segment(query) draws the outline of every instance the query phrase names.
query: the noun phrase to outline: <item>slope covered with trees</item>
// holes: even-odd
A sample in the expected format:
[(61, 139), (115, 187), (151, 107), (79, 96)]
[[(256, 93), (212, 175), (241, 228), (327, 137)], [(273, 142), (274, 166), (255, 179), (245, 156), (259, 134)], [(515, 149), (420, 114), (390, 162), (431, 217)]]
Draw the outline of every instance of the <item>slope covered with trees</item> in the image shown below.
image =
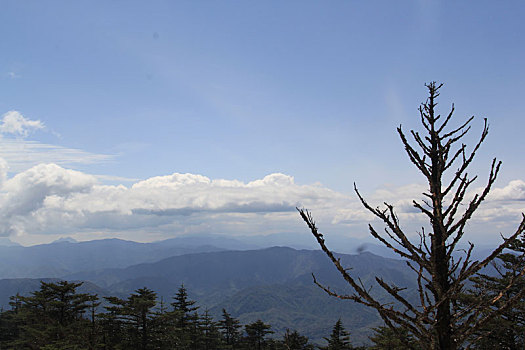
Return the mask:
[[(329, 282), (344, 289), (336, 271), (322, 252), (276, 247), (262, 250), (200, 253), (173, 257), (154, 263), (142, 264), (122, 269), (97, 270), (89, 273), (76, 274), (68, 277), (67, 281), (87, 281), (78, 289), (85, 293), (99, 294), (104, 305), (103, 296), (115, 296), (124, 300), (131, 293), (146, 286), (156, 292), (158, 299), (162, 298), (168, 308), (175, 290), (183, 283), (189, 292), (202, 308), (209, 307), (209, 314), (216, 319), (221, 318), (223, 308), (245, 324), (261, 319), (271, 324), (276, 336), (283, 336), (287, 328), (296, 330), (314, 340), (322, 340), (330, 331), (333, 324), (340, 318), (353, 335), (354, 343), (359, 344), (367, 342), (371, 327), (380, 326), (380, 319), (373, 312), (359, 305), (346, 303), (329, 297), (313, 283), (311, 273), (323, 274)], [(338, 255), (344, 262), (355, 266), (355, 271), (363, 280), (370, 281), (378, 270), (387, 275), (390, 282), (409, 283), (410, 272), (402, 261), (383, 258), (369, 253), (363, 253), (358, 255)], [(0, 301), (7, 310), (10, 296), (19, 293), (26, 296), (39, 287), (39, 280), (0, 280)], [(46, 283), (58, 280), (45, 279)]]
[[(168, 306), (163, 300), (159, 301), (155, 292), (145, 287), (135, 291), (126, 298), (110, 297), (103, 298), (107, 306), (100, 308), (101, 302), (97, 295), (77, 292), (81, 284), (64, 281), (54, 283), (41, 282), (40, 288), (27, 296), (14, 295), (11, 299), (11, 309), (0, 314), (0, 348), (17, 349), (186, 349), (204, 350), (219, 349), (259, 350), (315, 349), (307, 337), (294, 330), (287, 329), (282, 337), (270, 337), (274, 332), (271, 325), (259, 319), (243, 325), (223, 308), (221, 317), (217, 322), (209, 314), (208, 310), (200, 310), (195, 301), (189, 298), (187, 290), (183, 285), (179, 287)], [(347, 334), (339, 320), (334, 327), (342, 336), (345, 349), (352, 349)], [(338, 349), (333, 341), (328, 345), (328, 349)], [(330, 339), (335, 339), (333, 333)]]

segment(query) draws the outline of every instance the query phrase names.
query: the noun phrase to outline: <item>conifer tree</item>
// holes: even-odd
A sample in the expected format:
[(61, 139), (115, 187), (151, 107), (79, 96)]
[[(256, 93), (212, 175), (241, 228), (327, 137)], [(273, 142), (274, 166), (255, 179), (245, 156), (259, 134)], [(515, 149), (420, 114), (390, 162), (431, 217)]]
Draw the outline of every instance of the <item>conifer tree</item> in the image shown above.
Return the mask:
[(195, 321), (195, 312), (200, 308), (197, 306), (193, 306), (197, 303), (189, 298), (187, 291), (183, 284), (182, 284), (173, 299), (172, 305), (174, 310), (178, 315), (177, 327), (184, 329), (191, 323)]
[(178, 340), (177, 347), (179, 349), (198, 349), (200, 342), (200, 329), (199, 318), (197, 311), (199, 308), (194, 300), (189, 299), (187, 290), (183, 283), (173, 298), (173, 302), (171, 303), (173, 310), (171, 314), (174, 319), (175, 332), (176, 332)]
[(398, 328), (394, 330), (388, 327), (382, 326), (373, 329), (374, 335), (369, 338), (372, 342), (372, 346), (368, 348), (371, 350), (422, 350), (421, 348), (406, 329), (402, 327), (398, 327)]
[(153, 324), (152, 319), (154, 315), (152, 310), (156, 303), (156, 293), (146, 287), (139, 289), (128, 298), (128, 306), (127, 311), (132, 321), (137, 334), (134, 334), (134, 338), (138, 338), (135, 344), (140, 345), (140, 349), (144, 350), (148, 348), (148, 344), (152, 338), (152, 334), (154, 331), (152, 328)]
[(319, 349), (328, 350), (348, 350), (353, 349), (350, 340), (349, 334), (343, 326), (341, 319), (338, 320), (333, 327), (331, 334), (329, 338), (324, 338), (328, 343), (327, 347), (322, 347)]
[(283, 349), (288, 350), (313, 350), (314, 346), (309, 343), (308, 337), (300, 335), (296, 330), (291, 331), (287, 328), (283, 338), (282, 345), (283, 343)]
[(222, 311), (223, 317), (219, 322), (219, 327), (227, 349), (237, 349), (236, 344), (237, 345), (241, 336), (240, 330), (241, 326), (239, 320), (233, 318), (223, 307)]
[(155, 310), (153, 319), (155, 334), (153, 343), (155, 348), (161, 350), (169, 350), (173, 349), (174, 345), (180, 343), (178, 336), (180, 336), (176, 330), (174, 312), (169, 312), (164, 300), (161, 296), (158, 306), (157, 310)]
[(0, 314), (0, 349), (8, 348), (8, 344), (12, 344), (19, 337), (23, 319), (22, 321), (18, 314), (21, 309), (22, 303), (20, 299), (20, 295), (18, 293), (15, 295), (10, 297), (10, 302), (11, 310), (4, 311), (4, 309)]
[(88, 309), (90, 325), (89, 340), (89, 345), (88, 343), (90, 349), (95, 349), (99, 344), (99, 340), (101, 332), (102, 331), (97, 321), (97, 309), (101, 303), (100, 303), (97, 295), (89, 295), (86, 301), (88, 302)]
[(202, 337), (202, 341), (200, 342), (203, 350), (210, 350), (219, 348), (220, 340), (220, 333), (216, 322), (214, 322), (212, 317), (209, 313), (209, 310), (206, 308), (204, 313), (201, 318), (200, 325), (201, 323)]
[(105, 307), (108, 312), (105, 318), (106, 322), (104, 322), (107, 326), (112, 334), (106, 338), (107, 345), (114, 346), (118, 344), (120, 346), (145, 350), (150, 348), (150, 343), (155, 332), (153, 328), (154, 323), (153, 318), (154, 314), (153, 309), (156, 303), (156, 293), (147, 288), (141, 288), (132, 293), (126, 300), (115, 297), (107, 297), (106, 300), (112, 305)]
[(83, 283), (72, 283), (65, 281), (54, 283), (48, 283), (41, 281), (40, 289), (34, 292), (29, 296), (17, 296), (13, 301), (14, 311), (14, 324), (18, 326), (16, 339), (9, 343), (8, 348), (30, 348), (48, 346), (52, 346), (59, 349), (66, 346), (78, 346), (90, 343), (89, 320), (83, 316), (89, 307), (89, 301), (96, 300), (96, 296), (75, 292)]
[(266, 337), (269, 334), (275, 333), (271, 330), (271, 326), (262, 322), (261, 320), (257, 320), (257, 321), (250, 324), (245, 325), (246, 336), (245, 340), (250, 349), (255, 349), (260, 350), (265, 348), (267, 340)]

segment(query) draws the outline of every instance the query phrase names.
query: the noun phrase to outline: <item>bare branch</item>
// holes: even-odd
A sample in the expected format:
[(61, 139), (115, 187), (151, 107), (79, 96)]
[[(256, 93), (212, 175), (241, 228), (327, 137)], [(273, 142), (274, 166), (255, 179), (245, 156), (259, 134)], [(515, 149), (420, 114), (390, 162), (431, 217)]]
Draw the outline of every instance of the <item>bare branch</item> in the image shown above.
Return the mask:
[[(303, 209), (297, 209), (322, 249), (355, 292), (350, 295), (340, 295), (317, 282), (314, 275), (314, 282), (328, 294), (343, 299), (348, 299), (376, 309), (386, 325), (395, 331), (397, 326), (403, 327), (415, 336), (423, 348), (458, 350), (465, 340), (519, 299), (525, 295), (525, 289), (510, 299), (503, 300), (503, 295), (513, 287), (517, 279), (523, 277), (525, 269), (515, 275), (508, 285), (490, 299), (480, 299), (466, 306), (461, 305), (458, 295), (465, 287), (467, 281), (490, 263), (525, 230), (525, 215), (516, 231), (482, 261), (471, 261), (474, 246), (471, 242), (463, 257), (456, 259), (453, 254), (464, 235), (465, 227), (481, 204), (485, 200), (499, 173), (501, 162), (493, 159), (488, 180), (482, 191), (466, 202), (467, 191), (477, 177), (470, 178), (467, 170), (488, 134), (489, 127), (486, 118), (480, 137), (468, 153), (466, 144), (460, 142), (471, 129), (472, 116), (459, 126), (449, 131), (445, 131), (455, 110), (454, 104), (444, 119), (436, 112), (437, 100), (442, 84), (431, 82), (425, 85), (428, 90), (428, 98), (419, 108), (419, 116), (425, 133), (421, 134), (414, 130), (410, 130), (413, 139), (409, 142), (400, 125), (397, 131), (410, 161), (421, 173), (428, 183), (428, 190), (423, 193), (423, 199), (413, 201), (413, 206), (426, 217), (432, 229), (426, 234), (424, 227), (419, 235), (419, 242), (413, 243), (402, 229), (393, 205), (384, 202), (384, 207), (371, 207), (361, 195), (354, 182), (354, 190), (362, 205), (385, 225), (385, 232), (380, 234), (369, 224), (370, 234), (385, 246), (406, 260), (407, 265), (416, 275), (419, 305), (412, 304), (399, 287), (384, 281), (380, 276), (376, 276), (376, 281), (393, 302), (381, 303), (373, 297), (360, 279), (353, 278), (326, 246), (324, 237), (318, 230), (309, 212)], [(453, 167), (457, 167), (444, 182), (446, 173)]]

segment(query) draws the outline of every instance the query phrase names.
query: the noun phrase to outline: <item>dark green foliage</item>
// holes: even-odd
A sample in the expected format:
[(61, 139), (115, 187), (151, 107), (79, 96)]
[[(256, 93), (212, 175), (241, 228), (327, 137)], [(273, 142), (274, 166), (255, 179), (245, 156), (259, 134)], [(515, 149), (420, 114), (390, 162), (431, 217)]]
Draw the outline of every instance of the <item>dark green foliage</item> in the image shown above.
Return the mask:
[(195, 311), (197, 311), (199, 307), (193, 305), (196, 303), (196, 302), (188, 298), (188, 294), (186, 288), (182, 284), (177, 292), (171, 305), (173, 306), (175, 312), (178, 313), (178, 317), (177, 326), (182, 329), (183, 329), (195, 321)]
[(262, 322), (261, 320), (257, 320), (256, 322), (249, 324), (245, 326), (245, 331), (246, 335), (245, 340), (246, 345), (248, 345), (250, 349), (255, 349), (259, 350), (263, 349), (267, 349), (267, 342), (266, 335), (273, 333), (271, 326)]
[[(198, 256), (192, 255), (171, 258), (165, 261), (123, 269), (100, 271), (92, 275), (86, 274), (70, 277), (79, 280), (87, 280), (78, 291), (105, 296), (115, 295), (124, 298), (138, 289), (147, 286), (163, 296), (167, 309), (171, 310), (172, 299), (183, 280), (190, 296), (198, 295), (199, 302), (210, 307), (210, 313), (219, 321), (223, 307), (244, 323), (253, 322), (259, 318), (270, 324), (276, 333), (282, 336), (287, 328), (296, 329), (300, 333), (308, 336), (311, 341), (320, 342), (328, 334), (338, 317), (342, 317), (343, 324), (352, 334), (352, 342), (357, 344), (367, 342), (370, 328), (379, 325), (380, 320), (376, 313), (363, 306), (331, 298), (312, 283), (311, 273), (322, 275), (327, 284), (343, 289), (345, 285), (322, 252), (279, 247), (275, 248), (246, 252), (205, 253)], [(354, 271), (366, 284), (371, 282), (376, 273), (381, 273), (389, 283), (397, 283), (408, 286), (409, 291), (418, 287), (410, 281), (411, 272), (403, 261), (386, 259), (366, 252), (358, 255), (339, 255), (343, 263), (354, 267)], [(7, 309), (10, 296), (20, 291), (22, 295), (28, 295), (32, 291), (38, 289), (39, 281), (31, 280), (0, 280), (0, 301)], [(372, 292), (380, 292), (378, 288)]]
[(27, 348), (32, 349), (47, 346), (54, 349), (95, 348), (94, 330), (91, 323), (85, 314), (89, 309), (91, 305), (96, 305), (97, 297), (86, 294), (77, 294), (76, 289), (83, 283), (73, 283), (62, 281), (57, 283), (49, 283), (41, 282), (40, 289), (28, 297), (16, 296), (12, 299), (12, 310), (2, 314), (2, 328), (6, 329), (6, 334), (2, 336), (2, 345), (7, 348), (17, 349)]
[(233, 318), (223, 307), (222, 311), (223, 317), (219, 322), (219, 328), (225, 343), (224, 349), (234, 349), (238, 348), (238, 344), (240, 340), (241, 335), (240, 330), (241, 326), (239, 320)]
[(115, 297), (109, 297), (105, 299), (112, 305), (105, 308), (109, 311), (106, 320), (113, 324), (110, 329), (117, 334), (112, 334), (114, 339), (108, 343), (111, 344), (116, 341), (119, 345), (131, 347), (138, 349), (148, 349), (154, 333), (153, 310), (152, 310), (156, 303), (156, 293), (146, 288), (141, 288), (129, 296), (127, 300), (123, 300)]
[(299, 334), (295, 329), (292, 333), (288, 328), (283, 338), (283, 348), (287, 350), (313, 350), (314, 346), (308, 343), (308, 338)]
[(218, 328), (217, 323), (213, 321), (213, 318), (209, 315), (209, 311), (207, 308), (201, 318), (200, 322), (202, 335), (201, 345), (201, 349), (206, 350), (216, 349), (219, 347), (221, 339), (221, 335)]
[[(176, 294), (171, 308), (167, 307), (163, 299), (157, 300), (156, 293), (148, 288), (140, 288), (126, 298), (110, 297), (105, 298), (107, 303), (102, 313), (97, 295), (76, 293), (80, 283), (63, 282), (56, 283), (42, 283), (41, 288), (28, 297), (16, 295), (11, 298), (11, 310), (0, 312), (0, 349), (25, 349), (60, 350), (91, 349), (124, 350), (130, 349), (143, 350), (155, 349), (164, 350), (178, 349), (215, 350), (229, 349), (246, 350), (311, 350), (315, 348), (308, 338), (297, 331), (287, 329), (283, 336), (271, 338), (273, 331), (270, 325), (260, 320), (244, 325), (244, 334), (240, 333), (241, 326), (239, 320), (231, 316), (225, 309), (219, 322), (214, 321), (207, 309), (201, 314), (197, 313), (198, 308), (195, 301), (189, 299), (187, 291), (182, 285)], [(373, 343), (372, 349), (405, 349), (420, 350), (413, 338), (405, 329), (399, 328), (395, 331), (385, 327), (374, 328), (375, 333), (370, 339)], [(332, 350), (365, 349), (364, 347), (353, 347), (350, 342), (349, 333), (344, 329), (342, 321), (338, 320), (333, 327), (330, 335), (324, 339), (329, 343), (320, 349)], [(501, 343), (491, 343), (493, 349), (514, 349)], [(480, 349), (489, 348), (483, 343), (478, 343)]]
[(199, 337), (200, 327), (199, 317), (197, 311), (199, 307), (195, 306), (196, 302), (190, 299), (189, 299), (187, 291), (183, 284), (181, 285), (178, 290), (173, 299), (172, 305), (173, 309), (171, 316), (174, 321), (175, 328), (174, 330), (178, 336), (177, 348), (182, 349), (199, 349), (201, 338)]
[(405, 328), (399, 327), (394, 330), (388, 327), (378, 327), (374, 329), (375, 334), (369, 338), (374, 344), (368, 349), (379, 350), (417, 350), (421, 349), (418, 344)]
[(164, 300), (161, 296), (157, 309), (154, 313), (153, 321), (154, 325), (155, 333), (154, 340), (155, 348), (161, 350), (167, 350), (172, 349), (173, 344), (179, 343), (180, 332), (177, 332), (175, 325), (175, 320), (174, 313), (169, 311), (164, 302)]
[[(463, 302), (467, 305), (498, 299), (492, 309), (504, 307), (503, 311), (489, 321), (488, 324), (473, 334), (471, 341), (480, 349), (523, 349), (525, 345), (525, 297), (517, 295), (525, 289), (525, 278), (522, 274), (525, 267), (525, 236), (523, 235), (509, 246), (509, 251), (498, 255), (498, 260), (494, 265), (496, 274), (479, 274), (471, 279), (475, 285), (464, 296)], [(487, 311), (480, 316), (487, 317)], [(506, 306), (514, 298), (518, 299)], [(509, 288), (511, 281), (515, 281)]]
[(329, 338), (324, 338), (328, 343), (327, 347), (322, 347), (319, 349), (328, 350), (348, 350), (353, 349), (350, 340), (349, 334), (344, 328), (340, 318), (335, 324), (333, 328), (332, 332)]

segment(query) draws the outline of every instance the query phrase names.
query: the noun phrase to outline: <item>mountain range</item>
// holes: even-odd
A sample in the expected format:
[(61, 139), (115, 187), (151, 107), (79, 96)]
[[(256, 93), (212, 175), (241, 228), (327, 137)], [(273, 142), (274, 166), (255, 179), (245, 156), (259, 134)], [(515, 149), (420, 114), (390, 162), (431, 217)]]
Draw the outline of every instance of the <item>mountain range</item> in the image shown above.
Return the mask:
[[(375, 312), (355, 303), (330, 297), (312, 282), (312, 273), (322, 283), (343, 294), (351, 293), (341, 276), (323, 252), (318, 250), (283, 247), (260, 248), (256, 241), (242, 240), (216, 236), (203, 237), (183, 237), (152, 243), (141, 243), (112, 239), (83, 242), (75, 242), (70, 239), (63, 239), (54, 243), (29, 247), (15, 246), (0, 246), (0, 293), (0, 305), (7, 309), (10, 296), (19, 293), (23, 295), (38, 289), (40, 279), (51, 281), (62, 279), (73, 281), (84, 281), (81, 292), (97, 293), (100, 297), (113, 295), (125, 298), (138, 288), (147, 287), (153, 290), (168, 304), (182, 283), (186, 287), (190, 295), (203, 309), (207, 308), (215, 318), (219, 320), (223, 307), (244, 324), (260, 319), (271, 325), (276, 334), (283, 334), (286, 328), (295, 329), (311, 338), (318, 341), (329, 334), (334, 323), (340, 318), (351, 333), (355, 344), (366, 343), (371, 328), (382, 324)], [(413, 274), (407, 267), (404, 261), (377, 255), (367, 251), (356, 254), (337, 254), (344, 266), (351, 267), (353, 276), (359, 277), (365, 286), (373, 286), (375, 276), (381, 276), (387, 281), (407, 288), (407, 298), (414, 298), (415, 279)], [(371, 290), (381, 300), (387, 301), (379, 286)]]

